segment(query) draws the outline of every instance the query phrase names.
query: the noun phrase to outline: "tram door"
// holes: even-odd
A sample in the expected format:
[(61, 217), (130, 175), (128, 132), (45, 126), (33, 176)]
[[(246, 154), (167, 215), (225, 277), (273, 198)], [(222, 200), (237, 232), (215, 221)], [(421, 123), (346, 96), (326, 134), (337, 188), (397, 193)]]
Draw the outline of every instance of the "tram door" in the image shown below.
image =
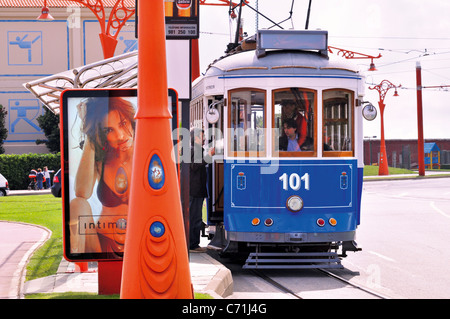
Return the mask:
[(213, 162), (208, 165), (208, 224), (218, 224), (223, 222), (224, 202), (224, 170), (223, 159), (224, 155), (223, 128), (223, 96), (216, 96), (208, 99), (207, 108), (205, 109), (206, 121), (205, 138), (208, 144), (208, 147), (215, 147), (215, 154), (213, 157)]

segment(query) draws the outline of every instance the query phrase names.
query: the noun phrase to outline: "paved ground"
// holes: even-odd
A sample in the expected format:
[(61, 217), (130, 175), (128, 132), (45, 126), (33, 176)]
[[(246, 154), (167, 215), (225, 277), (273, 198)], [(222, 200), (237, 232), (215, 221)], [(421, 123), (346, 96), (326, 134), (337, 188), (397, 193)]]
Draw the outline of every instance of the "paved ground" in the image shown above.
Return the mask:
[[(23, 298), (23, 294), (34, 293), (43, 293), (73, 291), (90, 292), (98, 292), (98, 275), (95, 263), (91, 264), (87, 272), (79, 272), (75, 269), (75, 265), (63, 260), (56, 275), (25, 282), (25, 273), (27, 264), (34, 251), (42, 245), (51, 235), (49, 231), (42, 227), (25, 224), (0, 221), (0, 299), (12, 299)], [(190, 263), (191, 279), (195, 291), (209, 293), (217, 298), (225, 297), (233, 292), (233, 280), (230, 270), (205, 253), (190, 253)], [(386, 176), (376, 176), (363, 179), (368, 180), (406, 178), (416, 178), (418, 174)], [(9, 196), (49, 194), (51, 190), (41, 191), (11, 191)], [(438, 175), (448, 175), (449, 173), (427, 171), (425, 176), (430, 177)], [(203, 237), (201, 246), (206, 246), (209, 242)]]
[(25, 268), (29, 259), (35, 250), (41, 246), (50, 236), (50, 232), (44, 228), (26, 224), (5, 222), (0, 221), (0, 232), (1, 236), (0, 245), (0, 298), (17, 298), (23, 283)]
[[(80, 272), (76, 265), (63, 259), (56, 274), (51, 276), (25, 282), (26, 266), (29, 259), (35, 250), (41, 246), (50, 236), (50, 232), (44, 228), (26, 224), (0, 221), (0, 299), (16, 299), (23, 298), (25, 294), (36, 293), (89, 292), (98, 293), (98, 280), (97, 263), (90, 263), (86, 272)], [(233, 293), (233, 283), (231, 272), (220, 263), (206, 253), (191, 253), (189, 259), (191, 279), (195, 292), (207, 293), (216, 298), (221, 298)], [(202, 245), (207, 246), (208, 240), (202, 239)]]
[[(23, 298), (25, 294), (36, 293), (69, 292), (89, 292), (98, 293), (98, 280), (97, 263), (90, 263), (87, 272), (80, 272), (76, 265), (63, 259), (56, 275), (25, 282), (26, 266), (31, 256), (51, 235), (50, 231), (42, 227), (28, 224), (0, 221), (0, 299), (16, 299)], [(216, 298), (222, 298), (233, 293), (233, 282), (231, 272), (220, 263), (206, 253), (191, 253), (189, 257), (192, 284), (195, 292), (207, 293)], [(9, 196), (17, 196), (50, 194), (50, 190), (34, 191), (11, 191)], [(201, 246), (206, 247), (209, 242), (206, 238), (201, 238)]]

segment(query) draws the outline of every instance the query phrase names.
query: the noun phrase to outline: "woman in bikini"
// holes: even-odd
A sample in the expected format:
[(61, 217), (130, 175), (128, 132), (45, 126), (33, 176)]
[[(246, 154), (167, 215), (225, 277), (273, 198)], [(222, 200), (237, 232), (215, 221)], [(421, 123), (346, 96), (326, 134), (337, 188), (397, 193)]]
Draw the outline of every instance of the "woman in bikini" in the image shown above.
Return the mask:
[[(77, 106), (79, 116), (82, 121), (81, 129), (84, 140), (82, 147), (83, 151), (75, 179), (75, 198), (70, 202), (71, 217), (71, 249), (73, 253), (93, 253), (106, 252), (110, 258), (119, 258), (123, 257), (128, 206), (128, 201), (131, 178), (135, 125), (134, 117), (135, 109), (129, 101), (116, 97), (109, 98), (91, 98)], [(94, 212), (88, 200), (93, 195), (95, 183), (97, 183), (97, 196), (102, 205), (101, 212)]]

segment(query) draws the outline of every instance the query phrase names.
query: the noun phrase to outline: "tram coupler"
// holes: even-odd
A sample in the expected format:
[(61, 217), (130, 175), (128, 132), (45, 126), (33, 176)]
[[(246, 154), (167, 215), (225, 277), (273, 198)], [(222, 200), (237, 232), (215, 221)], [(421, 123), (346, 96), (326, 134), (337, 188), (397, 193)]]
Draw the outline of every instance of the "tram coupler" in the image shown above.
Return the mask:
[(357, 252), (362, 250), (362, 248), (357, 247), (357, 243), (354, 241), (345, 241), (343, 242), (342, 243), (342, 254), (339, 256), (342, 257), (347, 257), (347, 256), (346, 252), (349, 251)]

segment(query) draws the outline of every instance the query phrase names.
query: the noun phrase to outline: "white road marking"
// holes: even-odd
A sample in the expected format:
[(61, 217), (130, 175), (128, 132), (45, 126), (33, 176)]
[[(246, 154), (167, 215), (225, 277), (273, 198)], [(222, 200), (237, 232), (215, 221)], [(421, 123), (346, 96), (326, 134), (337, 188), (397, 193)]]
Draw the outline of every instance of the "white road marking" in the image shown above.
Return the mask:
[(378, 253), (373, 251), (369, 251), (369, 253), (370, 253), (385, 260), (392, 262), (396, 262), (395, 260), (391, 258)]
[(437, 212), (443, 216), (449, 218), (450, 218), (450, 215), (449, 215), (445, 213), (441, 210), (435, 206), (434, 202), (430, 202), (430, 206)]

